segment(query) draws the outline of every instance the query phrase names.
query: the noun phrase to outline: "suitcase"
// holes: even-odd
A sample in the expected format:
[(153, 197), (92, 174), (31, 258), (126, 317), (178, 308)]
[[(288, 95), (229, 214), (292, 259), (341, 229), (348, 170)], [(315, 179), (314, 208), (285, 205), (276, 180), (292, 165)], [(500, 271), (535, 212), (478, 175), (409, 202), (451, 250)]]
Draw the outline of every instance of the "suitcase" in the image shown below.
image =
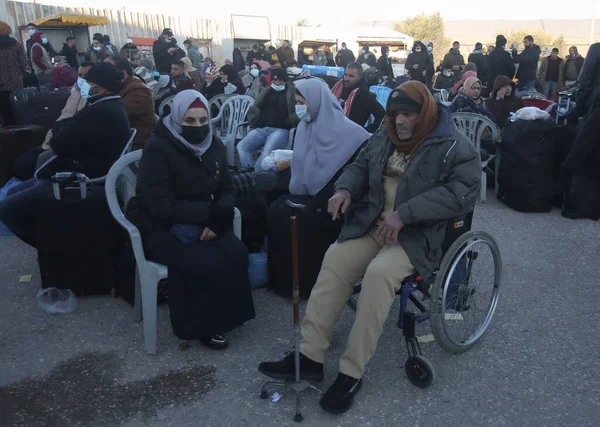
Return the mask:
[(548, 212), (552, 209), (555, 193), (555, 148), (558, 136), (553, 119), (532, 121), (522, 120), (508, 123), (501, 133), (502, 140), (498, 184), (498, 198), (513, 209), (522, 212)]
[(302, 65), (302, 71), (304, 72), (308, 70), (311, 76), (327, 76), (334, 77), (338, 80), (343, 78), (345, 70), (343, 67), (334, 67), (311, 65)]
[(17, 121), (18, 125), (32, 125), (34, 122), (34, 99), (38, 91), (35, 87), (29, 87), (12, 92), (11, 97), (11, 102), (14, 114)]
[(13, 168), (16, 160), (24, 153), (36, 147), (41, 146), (46, 136), (46, 129), (38, 126), (4, 126), (0, 128), (0, 188), (4, 186), (7, 181), (13, 176)]
[(308, 298), (315, 284), (326, 252), (330, 245), (334, 243), (341, 231), (342, 221), (333, 221), (327, 212), (326, 206), (319, 205), (314, 197), (306, 196), (297, 196), (285, 195), (276, 200), (269, 208), (267, 215), (267, 233), (268, 271), (269, 287), (282, 296), (292, 296), (292, 259), (290, 235), (291, 224), (290, 219), (290, 209), (284, 204), (288, 198), (294, 203), (302, 204), (307, 207), (297, 217), (298, 239), (298, 262), (301, 267), (299, 273), (300, 297)]
[(112, 216), (108, 207), (103, 184), (88, 185), (85, 175), (68, 172), (52, 176), (53, 186), (52, 192), (36, 195), (33, 200), (32, 211), (36, 235), (36, 245), (43, 288), (54, 287), (61, 289), (70, 289), (77, 295), (109, 294), (115, 286), (115, 275), (119, 258), (124, 242), (122, 231)]
[(34, 114), (34, 124), (50, 130), (61, 114), (71, 93), (69, 89), (65, 87), (61, 87), (63, 88), (40, 90), (37, 94), (35, 100), (33, 112)]

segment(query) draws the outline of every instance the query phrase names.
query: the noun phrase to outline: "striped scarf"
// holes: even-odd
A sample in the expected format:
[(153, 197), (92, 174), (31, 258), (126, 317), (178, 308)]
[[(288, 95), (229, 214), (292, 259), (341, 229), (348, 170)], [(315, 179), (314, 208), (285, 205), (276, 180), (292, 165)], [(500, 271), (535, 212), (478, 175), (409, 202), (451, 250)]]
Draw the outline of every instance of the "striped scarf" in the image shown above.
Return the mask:
[[(344, 113), (346, 117), (349, 117), (352, 106), (353, 101), (359, 89), (358, 87), (351, 91), (345, 103), (344, 108)], [(332, 92), (337, 99), (339, 100), (342, 94), (344, 87), (344, 83), (343, 79), (337, 82), (332, 88)]]

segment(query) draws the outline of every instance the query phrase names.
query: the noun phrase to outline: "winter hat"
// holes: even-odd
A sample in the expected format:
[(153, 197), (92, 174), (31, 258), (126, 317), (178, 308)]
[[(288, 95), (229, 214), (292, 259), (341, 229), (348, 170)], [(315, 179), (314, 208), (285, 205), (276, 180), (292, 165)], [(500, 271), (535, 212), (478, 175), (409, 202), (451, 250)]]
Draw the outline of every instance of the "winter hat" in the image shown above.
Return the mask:
[(102, 62), (91, 67), (86, 76), (86, 81), (94, 83), (115, 94), (119, 93), (121, 88), (121, 84), (124, 76), (122, 72), (113, 65), (106, 62)]
[(288, 76), (286, 71), (282, 68), (275, 68), (271, 70), (271, 74), (272, 78), (276, 78), (279, 80), (286, 82), (288, 81)]
[(496, 46), (498, 47), (502, 47), (506, 45), (507, 41), (507, 39), (502, 35), (497, 35), (496, 40)]
[(388, 114), (392, 114), (396, 112), (401, 110), (416, 113), (420, 113), (422, 108), (421, 104), (409, 97), (407, 93), (400, 89), (395, 89), (391, 94), (388, 100), (386, 109)]

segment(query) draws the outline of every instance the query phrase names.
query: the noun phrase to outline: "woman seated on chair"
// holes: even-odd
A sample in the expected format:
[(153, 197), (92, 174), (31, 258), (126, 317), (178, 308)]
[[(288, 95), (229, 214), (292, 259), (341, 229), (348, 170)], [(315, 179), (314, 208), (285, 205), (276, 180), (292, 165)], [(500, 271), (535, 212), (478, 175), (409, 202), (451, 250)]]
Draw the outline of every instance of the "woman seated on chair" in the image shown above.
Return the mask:
[[(296, 85), (296, 113), (301, 122), (297, 126), (291, 163), (291, 177), (288, 195), (283, 195), (270, 205), (267, 213), (269, 264), (269, 277), (274, 278), (272, 285), (278, 290), (283, 286), (291, 291), (291, 260), (291, 255), (283, 262), (275, 262), (284, 259), (283, 254), (290, 251), (289, 233), (282, 230), (289, 230), (289, 211), (284, 204), (287, 199), (308, 206), (301, 218), (304, 236), (303, 240), (311, 244), (303, 249), (312, 254), (310, 259), (322, 259), (327, 249), (336, 239), (342, 226), (341, 221), (333, 222), (327, 213), (327, 204), (334, 191), (334, 183), (341, 174), (345, 165), (352, 162), (370, 135), (364, 128), (348, 119), (339, 103), (327, 85), (319, 79), (300, 80)], [(302, 288), (302, 295), (308, 296), (320, 268), (320, 263), (307, 263), (303, 268), (301, 281), (311, 288)], [(282, 169), (287, 166), (279, 164), (277, 168)]]
[(212, 83), (204, 88), (203, 93), (209, 100), (215, 96), (221, 94), (226, 94), (243, 95), (246, 91), (246, 90), (237, 72), (232, 65), (226, 64), (220, 68), (219, 77), (213, 80)]
[(502, 75), (500, 75), (495, 78), (493, 89), (489, 98), (485, 99), (485, 107), (491, 114), (494, 120), (500, 128), (503, 128), (506, 124), (510, 116), (510, 114), (526, 106), (524, 102), (520, 97), (516, 95), (516, 85), (511, 79)]
[(266, 70), (263, 71), (261, 65), (257, 62), (253, 62), (250, 67), (250, 72), (242, 78), (242, 81), (247, 90), (246, 94), (254, 99), (256, 99), (261, 90), (267, 87), (265, 75), (270, 73)]
[(482, 84), (480, 80), (475, 77), (468, 77), (465, 81), (462, 89), (458, 93), (452, 102), (449, 110), (453, 113), (472, 113), (481, 115), (493, 120), (493, 118), (489, 111), (485, 107), (484, 102), (481, 96)]
[(223, 334), (256, 316), (249, 283), (247, 249), (231, 230), (234, 214), (235, 191), (228, 168), (226, 150), (222, 142), (212, 134), (207, 100), (196, 90), (184, 90), (176, 96), (171, 107), (171, 113), (158, 123), (149, 142), (145, 145), (141, 161), (136, 193), (128, 208), (128, 217), (140, 230), (148, 260), (166, 265), (169, 273), (169, 301), (171, 322), (175, 335), (184, 340), (196, 339), (213, 349), (225, 349), (229, 343)]

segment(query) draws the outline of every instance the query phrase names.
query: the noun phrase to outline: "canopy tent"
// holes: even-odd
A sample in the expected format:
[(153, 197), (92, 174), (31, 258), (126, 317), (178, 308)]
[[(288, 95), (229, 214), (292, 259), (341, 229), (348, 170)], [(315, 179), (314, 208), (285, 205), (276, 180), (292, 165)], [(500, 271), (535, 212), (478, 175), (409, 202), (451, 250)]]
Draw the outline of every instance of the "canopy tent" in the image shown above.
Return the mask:
[(51, 27), (76, 27), (99, 26), (108, 25), (108, 18), (101, 16), (93, 16), (77, 14), (68, 14), (62, 13), (42, 18), (33, 22), (38, 26)]

